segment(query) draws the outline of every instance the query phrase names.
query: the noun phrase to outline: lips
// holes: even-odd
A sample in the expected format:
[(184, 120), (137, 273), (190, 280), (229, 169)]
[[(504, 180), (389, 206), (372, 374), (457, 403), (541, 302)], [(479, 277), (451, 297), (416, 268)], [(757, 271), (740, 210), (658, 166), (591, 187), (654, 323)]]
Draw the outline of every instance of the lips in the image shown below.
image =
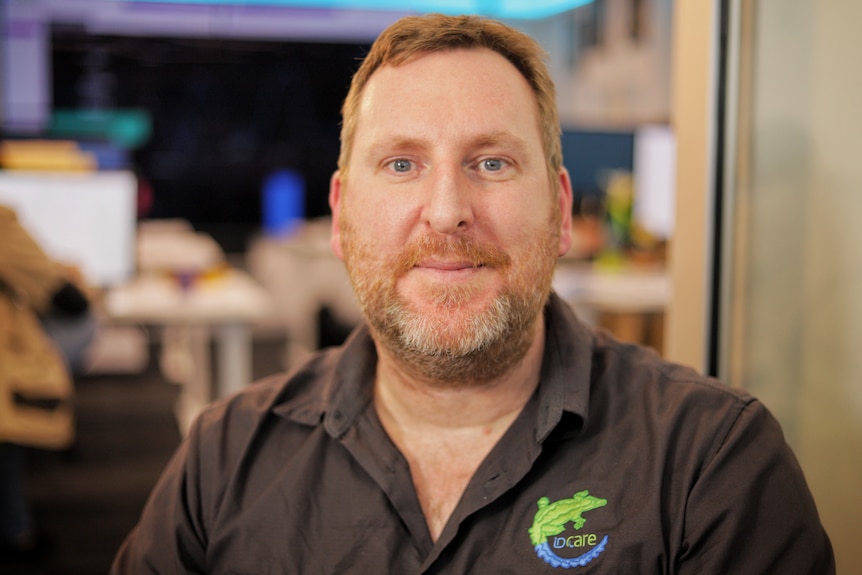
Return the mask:
[(457, 262), (444, 262), (433, 260), (426, 260), (417, 263), (415, 267), (443, 271), (457, 271), (469, 269), (477, 269), (485, 267), (483, 263)]

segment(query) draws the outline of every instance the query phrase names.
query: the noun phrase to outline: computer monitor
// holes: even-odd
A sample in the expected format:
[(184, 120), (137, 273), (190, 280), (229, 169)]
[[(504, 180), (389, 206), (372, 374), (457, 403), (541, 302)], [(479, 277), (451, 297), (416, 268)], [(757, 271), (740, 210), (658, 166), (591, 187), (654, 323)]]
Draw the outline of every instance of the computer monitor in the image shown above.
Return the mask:
[(79, 266), (87, 282), (94, 286), (105, 287), (120, 283), (131, 277), (135, 269), (136, 206), (137, 183), (133, 174), (125, 171), (83, 173), (68, 173), (0, 171), (0, 202), (15, 210), (21, 223), (48, 254), (57, 260)]
[(584, 199), (596, 199), (601, 201), (604, 196), (606, 180), (610, 173), (617, 170), (633, 172), (634, 132), (629, 130), (596, 130), (563, 128), (562, 139), (563, 159), (570, 176), (573, 190), (575, 210), (577, 210)]

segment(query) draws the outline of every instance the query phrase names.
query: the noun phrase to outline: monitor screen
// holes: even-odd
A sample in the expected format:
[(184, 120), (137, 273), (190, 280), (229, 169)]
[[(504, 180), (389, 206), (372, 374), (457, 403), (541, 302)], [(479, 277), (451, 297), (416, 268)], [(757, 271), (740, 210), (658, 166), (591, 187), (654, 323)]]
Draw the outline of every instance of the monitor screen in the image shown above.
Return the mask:
[(137, 183), (130, 172), (67, 173), (0, 171), (0, 202), (16, 211), (20, 222), (47, 254), (59, 261), (79, 267), (88, 283), (95, 286), (104, 287), (120, 283), (131, 277), (135, 268), (136, 204)]
[(633, 131), (608, 131), (577, 129), (564, 129), (562, 136), (563, 160), (571, 178), (576, 210), (581, 199), (586, 198), (603, 198), (607, 176), (614, 170), (633, 171), (634, 135)]
[(245, 237), (262, 227), (262, 190), (270, 175), (286, 169), (297, 172), (304, 178), (306, 216), (310, 218), (328, 214), (328, 187), (339, 153), (340, 109), (352, 75), (369, 47), (361, 44), (205, 38), (165, 38), (94, 35), (55, 26), (52, 35), (53, 109), (133, 109), (147, 111), (152, 128), (148, 141), (132, 152), (134, 171), (152, 191), (152, 206), (147, 218), (182, 218), (214, 236), (228, 252), (243, 250), (242, 239), (235, 246), (220, 233), (229, 226)]

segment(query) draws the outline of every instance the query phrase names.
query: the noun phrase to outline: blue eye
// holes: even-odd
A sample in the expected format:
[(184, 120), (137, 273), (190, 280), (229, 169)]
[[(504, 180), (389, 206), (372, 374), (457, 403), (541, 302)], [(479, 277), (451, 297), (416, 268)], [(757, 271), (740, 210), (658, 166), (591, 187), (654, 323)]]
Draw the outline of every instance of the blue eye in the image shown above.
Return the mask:
[(404, 159), (398, 159), (391, 162), (391, 166), (394, 172), (403, 173), (409, 172), (412, 167), (412, 164), (410, 160)]
[(503, 160), (495, 158), (486, 159), (481, 162), (483, 170), (494, 172), (502, 170), (504, 166)]

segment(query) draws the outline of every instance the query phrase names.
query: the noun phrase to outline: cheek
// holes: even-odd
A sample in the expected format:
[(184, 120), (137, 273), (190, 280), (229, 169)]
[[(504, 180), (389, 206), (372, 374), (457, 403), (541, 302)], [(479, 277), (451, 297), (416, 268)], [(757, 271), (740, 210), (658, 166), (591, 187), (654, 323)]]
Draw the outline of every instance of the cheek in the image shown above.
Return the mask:
[(377, 205), (369, 203), (355, 209), (351, 208), (341, 212), (341, 240), (345, 256), (345, 263), (359, 273), (381, 273), (391, 260), (398, 255), (406, 243), (389, 211)]
[(542, 209), (540, 213), (536, 206), (517, 204), (506, 207), (496, 207), (488, 212), (490, 216), (488, 221), (492, 223), (494, 234), (502, 246), (510, 250), (521, 251), (528, 251), (534, 248), (538, 240), (542, 241), (555, 231), (549, 209)]
[(559, 217), (557, 210), (548, 208), (541, 213), (532, 212), (528, 221), (523, 216), (514, 218), (514, 222), (509, 222), (508, 226), (511, 255), (519, 260), (522, 269), (529, 268), (535, 272), (541, 269), (555, 266), (558, 256), (560, 238)]
[(353, 215), (358, 219), (369, 220), (389, 220), (397, 215), (399, 211), (404, 210), (403, 205), (408, 198), (407, 194), (398, 190), (393, 190), (373, 177), (363, 172), (367, 170), (356, 170), (364, 173), (351, 173), (351, 178), (343, 195), (344, 210)]
[(348, 218), (355, 233), (375, 249), (385, 253), (402, 249), (411, 236), (415, 221), (407, 210), (393, 202), (379, 201), (369, 201), (358, 209), (349, 213)]

